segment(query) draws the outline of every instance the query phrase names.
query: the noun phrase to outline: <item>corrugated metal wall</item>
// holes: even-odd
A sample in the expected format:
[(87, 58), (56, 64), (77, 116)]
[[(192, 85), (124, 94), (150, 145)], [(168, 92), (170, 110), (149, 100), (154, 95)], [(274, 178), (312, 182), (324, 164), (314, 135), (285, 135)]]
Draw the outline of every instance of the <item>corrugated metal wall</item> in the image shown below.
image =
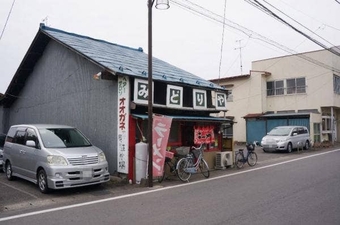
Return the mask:
[(254, 141), (258, 141), (260, 142), (265, 135), (272, 129), (277, 126), (284, 126), (291, 125), (302, 126), (306, 126), (310, 131), (309, 118), (277, 118), (275, 119), (265, 119), (261, 120), (253, 119), (247, 119), (246, 122), (246, 139), (247, 143), (251, 143)]
[(74, 126), (80, 129), (86, 136), (90, 138), (92, 143), (104, 151), (109, 162), (110, 173), (113, 173), (117, 168), (117, 146), (116, 142), (117, 118), (117, 82), (110, 80), (97, 80), (93, 79), (93, 75), (101, 71), (102, 69), (80, 56), (51, 40), (43, 54), (23, 88), (18, 99), (10, 108), (9, 125), (25, 123), (43, 123), (64, 124)]
[(246, 139), (247, 143), (253, 143), (254, 141), (258, 141), (260, 142), (262, 138), (266, 133), (266, 122), (263, 120), (247, 119), (246, 122)]
[(267, 121), (267, 125), (265, 134), (266, 136), (266, 132), (267, 133), (275, 127), (280, 126), (284, 126), (288, 125), (287, 122), (288, 122), (287, 119), (268, 119)]

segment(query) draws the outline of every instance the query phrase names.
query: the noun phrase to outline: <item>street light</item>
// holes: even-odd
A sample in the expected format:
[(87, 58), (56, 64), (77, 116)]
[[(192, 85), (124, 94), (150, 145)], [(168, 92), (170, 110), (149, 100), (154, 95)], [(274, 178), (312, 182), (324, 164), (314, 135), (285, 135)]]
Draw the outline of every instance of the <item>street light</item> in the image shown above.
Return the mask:
[[(153, 109), (153, 104), (152, 99), (153, 99), (152, 76), (152, 8), (155, 1), (155, 0), (148, 0), (148, 156), (149, 154), (148, 161), (148, 183), (149, 187), (153, 187), (153, 155), (152, 140), (153, 138), (152, 133)], [(169, 0), (156, 0), (156, 5), (155, 7), (158, 9), (167, 9), (170, 7), (169, 4)]]

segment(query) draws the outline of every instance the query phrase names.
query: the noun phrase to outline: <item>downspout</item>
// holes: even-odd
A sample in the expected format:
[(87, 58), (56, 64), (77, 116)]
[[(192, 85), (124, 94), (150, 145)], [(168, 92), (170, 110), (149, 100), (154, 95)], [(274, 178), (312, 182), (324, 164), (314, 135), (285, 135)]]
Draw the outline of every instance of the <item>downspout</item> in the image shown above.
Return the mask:
[(332, 134), (331, 132), (332, 141), (332, 145), (334, 145), (334, 116), (333, 107), (331, 107), (331, 130)]

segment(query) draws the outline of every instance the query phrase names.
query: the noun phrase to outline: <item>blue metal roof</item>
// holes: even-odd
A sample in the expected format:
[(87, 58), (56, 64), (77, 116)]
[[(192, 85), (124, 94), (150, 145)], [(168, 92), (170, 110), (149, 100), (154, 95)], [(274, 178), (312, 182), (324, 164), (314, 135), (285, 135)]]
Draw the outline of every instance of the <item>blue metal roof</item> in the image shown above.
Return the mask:
[[(42, 32), (48, 35), (53, 39), (62, 43), (81, 54), (101, 65), (110, 71), (117, 72), (136, 77), (147, 79), (148, 75), (148, 55), (144, 53), (141, 48), (136, 49), (111, 43), (103, 40), (94, 39), (89, 37), (67, 32), (42, 25), (40, 28)], [(157, 80), (172, 83), (184, 84), (197, 87), (221, 90), (225, 90), (224, 88), (209, 81), (203, 79), (195, 75), (156, 58), (153, 57), (153, 80)]]

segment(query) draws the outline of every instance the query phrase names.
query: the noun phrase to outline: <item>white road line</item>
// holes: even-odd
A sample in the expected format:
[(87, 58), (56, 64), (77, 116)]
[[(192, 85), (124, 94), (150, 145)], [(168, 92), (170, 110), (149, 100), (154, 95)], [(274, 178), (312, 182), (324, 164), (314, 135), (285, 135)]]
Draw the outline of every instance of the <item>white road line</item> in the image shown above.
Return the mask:
[(82, 203), (76, 204), (60, 207), (49, 209), (38, 211), (27, 213), (17, 215), (8, 217), (0, 218), (0, 222), (5, 221), (21, 218), (35, 215), (40, 214), (63, 210), (73, 208), (79, 207), (96, 204), (121, 199), (142, 195), (155, 192), (162, 191), (185, 186), (192, 185), (199, 183), (207, 182), (218, 179), (237, 175), (250, 172), (264, 169), (281, 165), (301, 160), (318, 156), (335, 152), (340, 151), (340, 149), (336, 149), (330, 151), (324, 152), (303, 157), (286, 161), (273, 164), (265, 166), (255, 168), (248, 170), (241, 171), (230, 174), (223, 175), (216, 177), (197, 181), (173, 186), (159, 188), (141, 192), (125, 195), (110, 198), (99, 200)]

